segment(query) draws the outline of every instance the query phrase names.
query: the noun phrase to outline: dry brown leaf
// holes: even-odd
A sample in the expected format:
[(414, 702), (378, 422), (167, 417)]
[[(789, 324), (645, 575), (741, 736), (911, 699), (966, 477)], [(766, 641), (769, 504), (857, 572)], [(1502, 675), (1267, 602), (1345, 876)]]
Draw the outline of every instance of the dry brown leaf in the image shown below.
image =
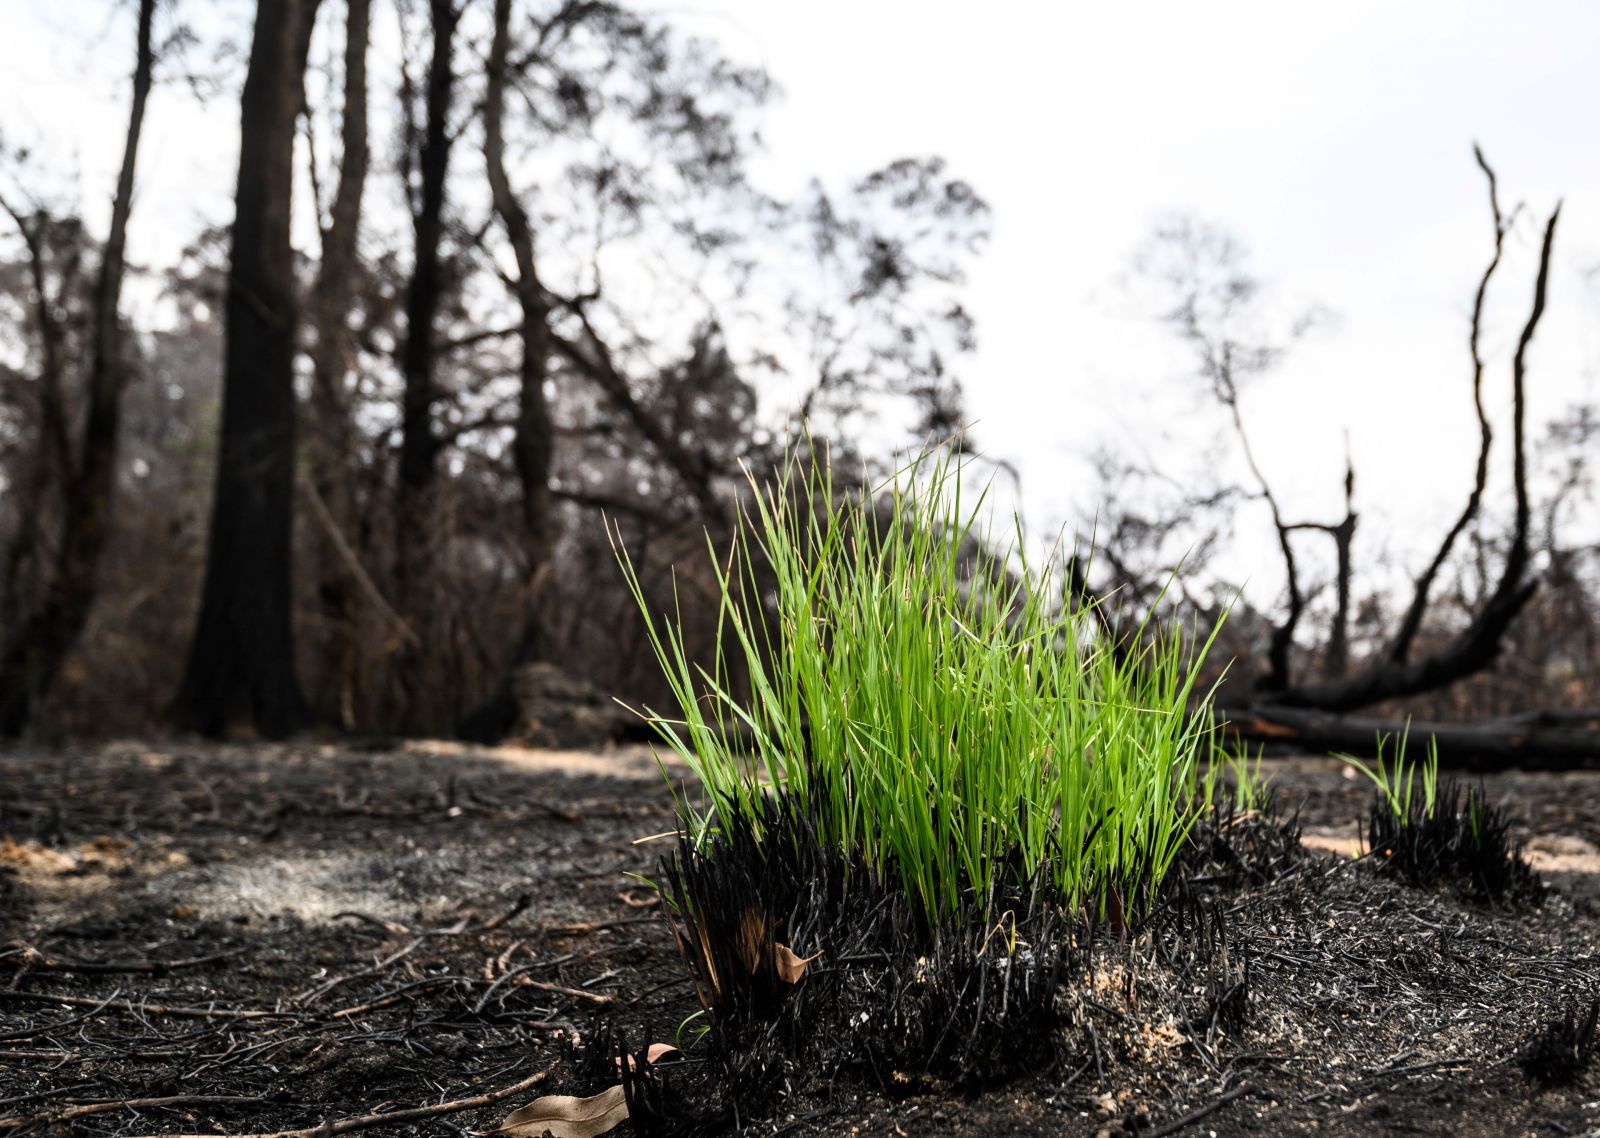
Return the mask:
[(513, 1138), (542, 1138), (547, 1134), (552, 1138), (598, 1138), (629, 1118), (623, 1087), (619, 1084), (593, 1096), (585, 1097), (558, 1095), (544, 1096), (508, 1116), (497, 1130), (488, 1132)]
[(798, 982), (805, 973), (807, 966), (823, 955), (820, 951), (809, 958), (800, 958), (788, 947), (782, 944), (774, 944), (774, 963), (778, 976), (787, 983), (793, 984)]
[[(678, 1048), (674, 1045), (657, 1042), (649, 1045), (646, 1056), (648, 1064), (654, 1064), (666, 1055), (678, 1052)], [(634, 1070), (636, 1066), (635, 1058), (629, 1054), (626, 1058), (626, 1063), (629, 1070)], [(619, 1069), (623, 1064), (624, 1056), (618, 1056), (615, 1061)]]

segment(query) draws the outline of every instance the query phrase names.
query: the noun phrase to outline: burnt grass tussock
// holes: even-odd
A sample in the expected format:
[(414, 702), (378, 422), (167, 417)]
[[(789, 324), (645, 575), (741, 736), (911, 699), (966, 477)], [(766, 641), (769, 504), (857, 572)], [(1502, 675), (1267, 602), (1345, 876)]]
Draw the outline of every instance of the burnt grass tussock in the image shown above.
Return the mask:
[[(1229, 896), (1246, 885), (1264, 885), (1299, 865), (1298, 819), (1270, 808), (1244, 813), (1227, 798), (1196, 820), (1177, 859), (1137, 907), (1112, 896), (1103, 904), (1073, 904), (1052, 885), (1047, 874), (997, 876), (983, 896), (969, 895), (955, 912), (931, 915), (912, 901), (902, 882), (823, 840), (809, 820), (814, 805), (792, 796), (769, 795), (756, 814), (695, 841), (685, 834), (658, 868), (663, 905), (703, 1013), (694, 1022), (687, 1058), (651, 1064), (641, 1038), (609, 1025), (589, 1038), (573, 1061), (594, 1086), (622, 1075), (634, 1124), (642, 1134), (716, 1134), (774, 1117), (845, 1081), (890, 1096), (975, 1092), (1031, 1075), (1070, 1070), (1101, 1077), (1118, 1048), (1095, 1006), (1102, 994), (1137, 1003), (1137, 990), (1156, 994), (1160, 1015), (1207, 1051), (1250, 1015), (1250, 950), (1231, 945)], [(1147, 1026), (1125, 1019), (1134, 1036)]]
[(1600, 1025), (1600, 997), (1590, 1000), (1586, 1008), (1573, 1004), (1534, 1033), (1519, 1058), (1522, 1068), (1529, 1078), (1548, 1085), (1564, 1085), (1576, 1082), (1588, 1067), (1594, 1052), (1597, 1030)]
[(1370, 856), (1378, 871), (1416, 888), (1449, 887), (1482, 904), (1538, 904), (1545, 889), (1527, 861), (1521, 840), (1512, 833), (1512, 820), (1503, 807), (1490, 802), (1480, 786), (1462, 787), (1455, 779), (1445, 779), (1433, 803), (1413, 799), (1404, 810), (1397, 810), (1379, 793), (1369, 809), (1366, 839)]

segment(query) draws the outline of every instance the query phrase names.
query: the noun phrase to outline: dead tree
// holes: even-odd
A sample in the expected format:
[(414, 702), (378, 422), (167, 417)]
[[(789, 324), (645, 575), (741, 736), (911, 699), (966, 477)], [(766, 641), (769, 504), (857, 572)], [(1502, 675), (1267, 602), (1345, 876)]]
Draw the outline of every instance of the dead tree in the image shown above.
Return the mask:
[[(1544, 225), (1530, 310), (1523, 323), (1511, 363), (1513, 516), (1497, 576), (1465, 626), (1421, 657), (1415, 649), (1438, 578), (1463, 536), (1481, 515), (1494, 432), (1485, 409), (1485, 369), (1481, 341), (1487, 290), (1500, 264), (1511, 219), (1501, 210), (1495, 174), (1480, 151), (1474, 153), (1487, 180), (1494, 235), (1493, 252), (1477, 286), (1469, 331), (1473, 398), (1480, 433), (1472, 485), (1466, 502), (1414, 584), (1409, 601), (1391, 639), (1374, 657), (1353, 668), (1350, 661), (1351, 549), (1357, 517), (1354, 507), (1354, 469), (1346, 459), (1344, 518), (1335, 523), (1289, 521), (1254, 455), (1239, 404), (1239, 378), (1274, 362), (1277, 349), (1235, 337), (1226, 326), (1230, 317), (1251, 298), (1254, 282), (1234, 272), (1230, 249), (1195, 249), (1193, 234), (1167, 283), (1179, 285), (1180, 301), (1168, 318), (1198, 350), (1202, 372), (1228, 415), (1258, 496), (1268, 505), (1287, 580), (1285, 615), (1272, 626), (1266, 670), (1247, 697), (1222, 713), (1235, 730), (1252, 739), (1289, 741), (1304, 746), (1361, 746), (1347, 725), (1371, 748), (1375, 724), (1397, 731), (1400, 722), (1353, 720), (1343, 726), (1336, 718), (1382, 702), (1441, 689), (1492, 666), (1508, 631), (1538, 587), (1530, 546), (1531, 513), (1525, 431), (1528, 356), (1545, 310), (1551, 255), (1560, 212), (1559, 203)], [(1307, 603), (1292, 535), (1313, 530), (1332, 538), (1336, 555), (1336, 605), (1326, 646), (1325, 675), (1312, 681), (1295, 675), (1296, 633)], [(1482, 759), (1526, 757), (1542, 746), (1555, 761), (1577, 754), (1600, 755), (1595, 739), (1573, 742), (1586, 728), (1575, 720), (1554, 731), (1507, 721), (1447, 733), (1455, 754)], [(1227, 271), (1220, 283), (1204, 284), (1194, 267), (1205, 256)], [(1079, 595), (1092, 604), (1097, 598), (1084, 584)]]
[(315, 528), (318, 607), (327, 625), (333, 655), (337, 662), (338, 720), (345, 730), (354, 728), (352, 688), (358, 650), (359, 566), (349, 563), (360, 552), (349, 543), (357, 512), (350, 474), (357, 461), (357, 430), (348, 386), (358, 349), (350, 315), (356, 298), (359, 270), (358, 244), (364, 191), (369, 165), (367, 56), (370, 36), (370, 0), (347, 0), (343, 72), (341, 139), (338, 179), (326, 224), (321, 229), (321, 259), (311, 295), (311, 320), (316, 332), (311, 354), (312, 376), (306, 437), (314, 515), (324, 523)]
[[(1209, 386), (1212, 398), (1224, 410), (1252, 483), (1250, 494), (1266, 505), (1284, 569), (1286, 593), (1284, 615), (1270, 630), (1266, 668), (1254, 684), (1268, 698), (1291, 687), (1294, 675), (1296, 637), (1308, 600), (1302, 582), (1294, 534), (1307, 531), (1325, 532), (1334, 540), (1339, 560), (1339, 607), (1330, 641), (1330, 657), (1342, 669), (1347, 653), (1350, 551), (1357, 521), (1353, 506), (1354, 474), (1347, 461), (1345, 517), (1338, 523), (1292, 522), (1256, 456), (1242, 408), (1242, 387), (1249, 379), (1272, 368), (1281, 358), (1285, 348), (1256, 330), (1241, 331), (1236, 325), (1248, 325), (1260, 285), (1241, 271), (1242, 252), (1229, 235), (1185, 220), (1158, 232), (1154, 253), (1143, 267), (1177, 293), (1177, 302), (1165, 319), (1196, 352), (1200, 375)], [(1310, 327), (1314, 319), (1308, 314), (1297, 319), (1291, 337)]]
[(86, 414), (76, 461), (70, 460), (62, 388), (61, 334), (50, 311), (43, 278), (37, 213), (32, 228), (6, 204), (24, 233), (39, 290), (37, 299), (43, 359), (43, 438), (38, 475), (64, 480), (62, 527), (43, 597), (0, 651), (0, 735), (14, 736), (24, 731), (39, 701), (56, 682), (65, 659), (82, 634), (96, 595), (98, 566), (108, 537), (117, 470), (117, 450), (122, 394), (128, 377), (120, 317), (127, 231), (132, 209), (138, 148), (154, 70), (153, 29), (155, 0), (141, 0), (138, 13), (136, 59), (130, 115), (108, 232), (93, 290)]
[(6, 547), (0, 581), (0, 634), (9, 640), (38, 607), (47, 545), (47, 514), (55, 513), (66, 490), (73, 461), (65, 398), (66, 373), (71, 349), (67, 317), (82, 289), (84, 242), (81, 224), (75, 219), (58, 218), (40, 202), (26, 209), (0, 194), (0, 207), (10, 216), (24, 243), (26, 268), (39, 364), (30, 384), (17, 387), (18, 402), (30, 407), (33, 437), (21, 469), (11, 476), (11, 501), (18, 523)]
[(547, 574), (554, 529), (549, 485), (553, 451), (552, 422), (544, 388), (550, 372), (552, 306), (538, 273), (533, 227), (512, 186), (505, 164), (504, 110), (510, 63), (512, 0), (495, 0), (493, 37), (488, 64), (484, 116), (485, 132), (484, 153), (494, 212), (504, 228), (515, 259), (517, 275), (507, 280), (519, 307), (521, 348), (517, 407), (512, 450), (521, 493), (523, 541), (528, 581), (528, 609), (519, 656), (524, 660), (538, 659), (543, 649), (538, 600), (539, 589)]
[[(494, 212), (505, 232), (516, 263), (516, 275), (504, 277), (518, 304), (521, 348), (512, 453), (521, 493), (522, 542), (526, 575), (523, 627), (515, 659), (518, 666), (540, 660), (546, 650), (541, 595), (549, 577), (554, 525), (550, 487), (553, 441), (551, 417), (545, 393), (551, 355), (551, 303), (538, 274), (533, 227), (512, 186), (505, 164), (505, 100), (510, 68), (512, 0), (495, 0), (484, 109), (484, 157)], [(510, 674), (496, 693), (462, 725), (462, 733), (479, 738), (502, 738), (513, 726), (518, 707)], [(545, 25), (540, 40), (550, 33), (552, 25)]]
[(290, 224), (296, 123), (304, 102), (303, 81), (317, 0), (259, 0), (249, 65), (241, 99), (241, 152), (225, 312), (225, 367), (221, 433), (201, 608), (176, 711), (181, 725), (210, 736), (244, 732), (279, 738), (303, 726), (307, 712), (296, 680), (291, 615), (291, 533), (293, 516), (296, 406), (293, 379), (297, 318)]
[(1499, 261), (1506, 224), (1500, 212), (1493, 173), (1479, 152), (1478, 159), (1488, 178), (1495, 231), (1495, 253), (1479, 285), (1469, 337), (1474, 367), (1474, 397), (1481, 429), (1474, 485), (1463, 510), (1414, 586), (1412, 600), (1389, 649), (1354, 675), (1318, 683), (1293, 686), (1271, 694), (1268, 704), (1336, 712), (1349, 712), (1384, 701), (1440, 688), (1490, 667), (1498, 656), (1504, 634), (1539, 586), (1532, 571), (1529, 538), (1531, 516), (1525, 436), (1527, 356), (1545, 309), (1550, 260), (1560, 209), (1559, 203), (1545, 223), (1530, 311), (1519, 336), (1512, 363), (1512, 425), (1514, 517), (1504, 562), (1494, 589), (1464, 629), (1424, 657), (1413, 660), (1411, 651), (1428, 606), (1429, 594), (1457, 539), (1479, 513), (1486, 482), (1487, 465), (1493, 436), (1483, 408), (1482, 386), (1483, 366), (1479, 344), (1484, 293)]
[(1349, 634), (1352, 578), (1352, 548), (1357, 521), (1354, 505), (1355, 471), (1349, 456), (1347, 444), (1346, 469), (1344, 484), (1345, 513), (1338, 523), (1305, 522), (1289, 526), (1288, 531), (1312, 530), (1324, 533), (1333, 541), (1335, 548), (1335, 607), (1327, 643), (1324, 665), (1325, 679), (1338, 680), (1347, 673), (1349, 664)]
[(406, 333), (401, 355), (403, 381), (399, 491), (395, 537), (400, 612), (409, 616), (422, 583), (416, 579), (423, 568), (418, 558), (433, 540), (429, 523), (441, 444), (433, 421), (441, 394), (435, 368), (439, 357), (436, 322), (447, 289), (441, 255), (449, 164), (454, 137), (449, 120), (455, 95), (454, 39), (461, 13), (452, 0), (430, 0), (431, 53), (424, 81), (423, 122), (416, 124), (410, 95), (404, 100), (407, 120), (406, 171), (414, 234), (414, 261), (405, 301)]
[(396, 609), (410, 628), (422, 630), (417, 641), (404, 643), (396, 655), (394, 672), (403, 726), (411, 731), (426, 728), (436, 719), (423, 669), (423, 650), (431, 642), (428, 575), (437, 541), (438, 458), (444, 444), (436, 428), (436, 412), (443, 395), (437, 372), (440, 355), (437, 323), (449, 288), (442, 255), (450, 158), (455, 135), (450, 119), (456, 91), (455, 38), (462, 12), (454, 0), (429, 0), (431, 52), (424, 79), (422, 122), (417, 123), (410, 73), (403, 74), (405, 127), (404, 168), (414, 236), (414, 258), (405, 300), (405, 336), (401, 350), (402, 377), (401, 434), (393, 540)]

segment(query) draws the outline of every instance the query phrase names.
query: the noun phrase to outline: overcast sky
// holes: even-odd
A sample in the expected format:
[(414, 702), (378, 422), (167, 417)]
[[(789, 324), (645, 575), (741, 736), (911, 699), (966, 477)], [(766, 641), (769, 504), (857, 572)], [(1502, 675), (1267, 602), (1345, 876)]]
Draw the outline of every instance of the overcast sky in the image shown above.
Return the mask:
[[(1321, 303), (1336, 318), (1247, 393), (1245, 409), (1265, 464), (1298, 517), (1334, 509), (1346, 429), (1361, 478), (1364, 539), (1404, 551), (1427, 539), (1465, 493), (1474, 442), (1465, 329), (1473, 289), (1493, 242), (1483, 182), (1471, 156), (1476, 139), (1499, 171), (1504, 203), (1527, 202), (1491, 301), (1491, 382), (1501, 406), (1509, 386), (1508, 354), (1530, 298), (1539, 221), (1564, 196), (1549, 313), (1532, 362), (1531, 418), (1538, 423), (1594, 391), (1600, 360), (1600, 2), (1493, 3), (1476, 0), (1079, 3), (708, 0), (649, 5), (768, 68), (786, 92), (770, 118), (762, 177), (779, 192), (814, 174), (841, 181), (898, 156), (940, 153), (994, 205), (995, 235), (971, 281), (982, 349), (963, 369), (981, 443), (1023, 469), (1028, 516), (1048, 527), (1087, 509), (1081, 456), (1102, 438), (1136, 439), (1158, 455), (1221, 423), (1196, 396), (1185, 356), (1154, 319), (1151, 302), (1126, 280), (1133, 254), (1158, 221), (1179, 211), (1227, 226), (1252, 252), (1252, 266), (1290, 303)], [(91, 220), (100, 225), (124, 124), (128, 20), (107, 17), (107, 0), (0, 0), (0, 119), (9, 134), (38, 136), (82, 169)], [(147, 255), (194, 232), (195, 214), (225, 222), (236, 154), (236, 105), (221, 97), (207, 113), (185, 99), (153, 99), (133, 251)], [(241, 0), (214, 0), (209, 6), (247, 14)]]

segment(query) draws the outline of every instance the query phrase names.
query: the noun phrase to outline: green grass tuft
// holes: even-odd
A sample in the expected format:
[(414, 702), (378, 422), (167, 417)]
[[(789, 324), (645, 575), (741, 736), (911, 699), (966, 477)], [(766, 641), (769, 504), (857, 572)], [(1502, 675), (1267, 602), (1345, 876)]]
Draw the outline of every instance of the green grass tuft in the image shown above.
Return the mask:
[(1028, 883), (1043, 874), (1072, 904), (1130, 914), (1147, 902), (1228, 764), (1207, 710), (1211, 692), (1197, 690), (1202, 662), (1218, 631), (1139, 628), (1115, 652), (1094, 614), (1059, 603), (1061, 564), (1029, 567), (1018, 528), (998, 542), (987, 523), (986, 494), (965, 490), (961, 463), (945, 454), (912, 462), (872, 494), (841, 495), (824, 457), (799, 455), (772, 486), (757, 486), (731, 547), (721, 555), (707, 542), (721, 592), (719, 656), (704, 667), (686, 658), (678, 618), (650, 612), (625, 549), (618, 560), (649, 625), (651, 642), (682, 710), (676, 716), (645, 711), (667, 743), (686, 757), (706, 795), (704, 808), (679, 801), (693, 834), (760, 822), (764, 795), (806, 800), (818, 834), (886, 879), (900, 881), (930, 919), (953, 914), (1000, 879)]

